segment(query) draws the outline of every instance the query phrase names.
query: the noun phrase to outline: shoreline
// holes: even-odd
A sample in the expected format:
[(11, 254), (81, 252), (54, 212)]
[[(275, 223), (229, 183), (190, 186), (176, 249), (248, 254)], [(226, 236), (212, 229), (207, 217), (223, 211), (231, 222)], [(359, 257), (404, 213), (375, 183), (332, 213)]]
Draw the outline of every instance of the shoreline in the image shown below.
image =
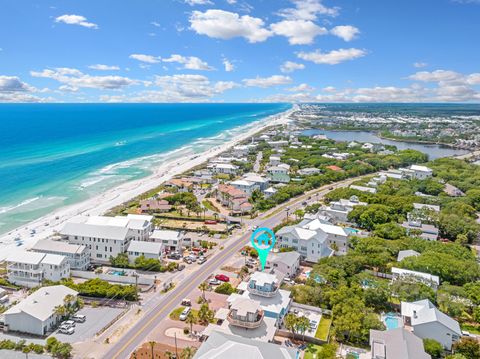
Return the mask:
[[(62, 228), (65, 223), (72, 218), (79, 215), (100, 215), (156, 187), (175, 176), (185, 172), (206, 162), (210, 159), (224, 152), (269, 127), (288, 123), (290, 114), (296, 110), (294, 105), (288, 110), (269, 116), (258, 121), (247, 124), (247, 126), (258, 122), (258, 126), (254, 126), (245, 132), (233, 137), (222, 145), (218, 145), (200, 153), (193, 154), (184, 159), (175, 159), (167, 161), (160, 166), (154, 169), (152, 174), (140, 179), (126, 182), (88, 199), (68, 206), (62, 207), (48, 214), (26, 224), (11, 230), (4, 234), (0, 235), (0, 262), (13, 252), (30, 248), (36, 241), (49, 237)], [(15, 240), (19, 236), (24, 244), (18, 247)], [(36, 230), (35, 235), (31, 236), (31, 230)]]

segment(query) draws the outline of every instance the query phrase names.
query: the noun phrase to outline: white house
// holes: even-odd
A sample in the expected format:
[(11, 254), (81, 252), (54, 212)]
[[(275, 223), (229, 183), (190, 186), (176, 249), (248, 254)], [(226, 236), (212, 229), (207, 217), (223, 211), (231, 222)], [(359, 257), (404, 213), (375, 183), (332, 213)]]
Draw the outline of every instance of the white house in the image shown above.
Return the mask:
[(427, 178), (432, 177), (433, 173), (432, 169), (429, 168), (425, 166), (415, 165), (411, 165), (409, 169), (412, 171), (413, 171), (413, 176), (414, 178), (422, 180)]
[(397, 261), (399, 262), (403, 260), (405, 258), (415, 256), (419, 256), (420, 254), (420, 253), (414, 250), (400, 250), (397, 256)]
[(392, 267), (391, 271), (393, 276), (392, 280), (403, 279), (412, 279), (419, 282), (423, 283), (431, 287), (436, 290), (440, 284), (440, 279), (438, 276), (427, 273), (410, 270), (404, 269), (402, 268)]
[(286, 183), (290, 182), (289, 171), (289, 169), (283, 166), (277, 165), (279, 166), (276, 166), (268, 167), (266, 171), (268, 174), (271, 182), (282, 183)]
[(298, 170), (298, 174), (304, 176), (308, 176), (317, 174), (321, 172), (320, 169), (312, 167), (313, 168), (305, 168)]
[(238, 166), (228, 163), (212, 163), (207, 166), (207, 167), (212, 173), (217, 174), (236, 174), (238, 171)]
[(335, 250), (335, 254), (339, 255), (346, 254), (347, 250), (348, 239), (348, 235), (342, 227), (326, 223), (318, 219), (311, 220), (307, 223), (303, 224), (303, 228), (311, 230), (316, 231), (320, 237), (326, 239), (326, 243), (328, 247)]
[(292, 251), (290, 252), (276, 253), (272, 253), (268, 256), (265, 268), (271, 269), (275, 273), (279, 272), (288, 277), (294, 278), (298, 272), (300, 264), (300, 253)]
[(7, 268), (7, 277), (10, 282), (19, 285), (29, 287), (35, 287), (41, 285), (44, 280), (58, 281), (64, 278), (70, 278), (70, 266), (66, 257), (60, 255), (40, 253), (24, 251), (14, 252), (6, 258)]
[(8, 331), (13, 331), (43, 336), (52, 331), (58, 323), (60, 318), (56, 313), (56, 307), (65, 305), (65, 299), (68, 295), (72, 297), (72, 303), (76, 300), (77, 292), (63, 285), (43, 287), (34, 292), (14, 306), (7, 310), (4, 314), (5, 326)]
[(165, 252), (172, 252), (176, 251), (179, 252), (182, 250), (184, 234), (182, 232), (170, 230), (155, 230), (151, 236), (151, 240), (158, 243), (162, 243)]
[(230, 182), (230, 185), (244, 192), (250, 197), (255, 190), (260, 190), (260, 187), (254, 182), (249, 181), (242, 179)]
[(349, 188), (363, 192), (365, 192), (375, 194), (377, 191), (377, 189), (375, 188), (363, 186), (355, 185), (350, 185)]
[(85, 245), (81, 245), (71, 244), (61, 241), (56, 241), (45, 239), (41, 239), (34, 244), (31, 248), (31, 251), (42, 253), (46, 253), (60, 255), (65, 256), (68, 260), (71, 269), (86, 270), (90, 263), (90, 254), (89, 250)]
[(135, 259), (142, 256), (149, 259), (153, 259), (160, 260), (162, 256), (163, 247), (163, 243), (159, 242), (134, 241), (133, 241), (131, 241), (128, 248), (127, 253), (130, 262), (135, 262)]
[(268, 187), (269, 183), (269, 179), (265, 177), (259, 175), (255, 173), (247, 173), (243, 176), (243, 180), (254, 183), (259, 187), (261, 191), (265, 191)]
[(368, 204), (364, 202), (360, 202), (357, 196), (351, 196), (350, 199), (341, 199), (338, 201), (329, 202), (331, 203), (327, 206), (321, 206), (320, 212), (325, 214), (334, 219), (341, 222), (348, 222), (348, 214), (352, 211), (355, 206), (365, 206)]
[(462, 335), (461, 329), (458, 322), (439, 310), (427, 299), (414, 302), (401, 302), (401, 313), (404, 325), (404, 326), (412, 328), (414, 334), (418, 337), (424, 339), (429, 338), (438, 341), (447, 350), (451, 350), (453, 343), (459, 340)]
[(276, 166), (281, 163), (281, 157), (276, 155), (271, 155), (269, 158), (269, 165), (272, 166)]
[[(103, 225), (115, 227), (120, 227), (127, 228), (129, 231), (128, 235), (135, 240), (148, 240), (149, 236), (152, 231), (152, 224), (153, 216), (147, 215), (128, 214), (127, 216), (117, 216), (113, 217), (103, 216), (94, 216), (84, 217), (84, 223), (88, 224), (97, 225)], [(82, 219), (78, 220), (82, 222)]]
[(403, 328), (396, 328), (384, 331), (370, 330), (370, 341), (371, 351), (368, 358), (375, 359), (431, 359), (431, 356), (425, 352), (423, 341), (418, 337), (409, 331)]

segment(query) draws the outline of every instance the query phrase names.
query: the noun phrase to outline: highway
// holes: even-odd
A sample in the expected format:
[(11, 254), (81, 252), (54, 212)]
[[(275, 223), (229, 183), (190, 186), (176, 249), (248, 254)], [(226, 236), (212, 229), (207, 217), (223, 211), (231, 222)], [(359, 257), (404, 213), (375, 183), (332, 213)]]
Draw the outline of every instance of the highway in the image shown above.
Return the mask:
[[(173, 289), (148, 313), (143, 317), (131, 328), (124, 335), (121, 339), (110, 348), (103, 358), (108, 359), (114, 358), (117, 359), (129, 358), (131, 353), (145, 341), (149, 333), (178, 306), (182, 299), (193, 290), (198, 287), (200, 283), (204, 281), (213, 273), (222, 266), (224, 262), (240, 250), (250, 239), (251, 231), (246, 229), (244, 234), (227, 242), (222, 251), (216, 254), (197, 270), (184, 279)], [(302, 203), (306, 201), (311, 203), (315, 202), (326, 194), (330, 189), (348, 186), (352, 182), (362, 178), (357, 176), (356, 178), (343, 181), (322, 187), (295, 198), (271, 210), (248, 222), (249, 226), (255, 226), (272, 228), (283, 220), (286, 215), (286, 209), (288, 208), (290, 214), (299, 208), (303, 207)], [(311, 201), (307, 199), (311, 197)]]

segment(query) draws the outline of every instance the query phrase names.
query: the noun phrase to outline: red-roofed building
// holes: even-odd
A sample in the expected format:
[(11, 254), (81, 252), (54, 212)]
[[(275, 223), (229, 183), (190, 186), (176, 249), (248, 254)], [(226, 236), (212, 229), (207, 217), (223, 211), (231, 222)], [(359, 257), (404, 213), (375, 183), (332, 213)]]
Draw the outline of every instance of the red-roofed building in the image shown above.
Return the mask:
[(248, 196), (245, 192), (230, 185), (220, 184), (216, 192), (216, 197), (219, 202), (224, 206), (230, 209), (233, 214), (247, 213), (251, 211), (253, 207), (248, 201)]
[(140, 201), (140, 209), (142, 213), (162, 213), (170, 211), (172, 207), (169, 203), (168, 201), (160, 199), (161, 200), (153, 199), (146, 199)]
[(327, 169), (334, 171), (342, 171), (343, 169), (335, 165), (329, 165), (331, 166), (326, 166), (326, 170)]

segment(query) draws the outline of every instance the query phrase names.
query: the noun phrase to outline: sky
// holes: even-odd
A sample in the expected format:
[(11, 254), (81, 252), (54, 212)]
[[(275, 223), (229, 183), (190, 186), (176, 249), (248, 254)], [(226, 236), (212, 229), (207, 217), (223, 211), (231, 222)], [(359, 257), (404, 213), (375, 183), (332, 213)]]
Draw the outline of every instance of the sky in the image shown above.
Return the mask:
[(480, 0), (113, 0), (0, 0), (0, 102), (480, 102)]

